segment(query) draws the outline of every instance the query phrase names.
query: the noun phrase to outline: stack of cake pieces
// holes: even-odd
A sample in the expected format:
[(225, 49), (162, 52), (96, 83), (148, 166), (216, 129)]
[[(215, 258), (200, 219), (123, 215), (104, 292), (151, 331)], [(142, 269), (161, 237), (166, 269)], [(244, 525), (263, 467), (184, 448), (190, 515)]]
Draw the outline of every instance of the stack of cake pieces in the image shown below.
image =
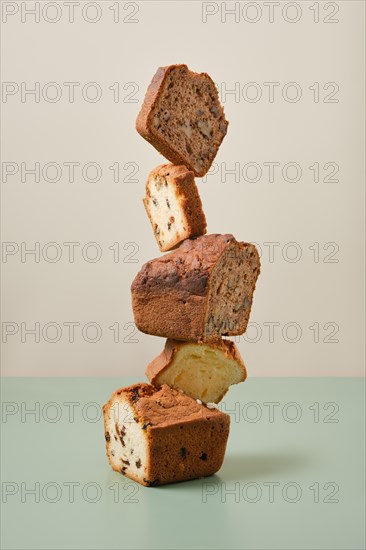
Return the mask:
[(169, 253), (145, 263), (132, 284), (132, 303), (136, 327), (145, 333), (166, 338), (164, 351), (147, 366), (146, 374), (151, 384), (141, 383), (116, 391), (104, 408), (105, 432), (108, 459), (113, 469), (146, 486), (153, 486), (211, 475), (222, 466), (229, 430), (230, 418), (216, 407), (231, 385), (246, 380), (246, 370), (236, 345), (224, 337), (244, 334), (248, 323), (256, 281), (260, 270), (259, 255), (254, 245), (238, 241), (230, 234), (206, 234), (206, 221), (194, 176), (201, 177), (207, 173), (226, 133), (228, 125), (214, 83), (208, 75), (191, 72), (186, 65), (174, 65), (158, 69), (148, 89), (136, 123), (137, 131), (172, 163), (157, 166), (148, 176), (144, 204), (160, 251)]

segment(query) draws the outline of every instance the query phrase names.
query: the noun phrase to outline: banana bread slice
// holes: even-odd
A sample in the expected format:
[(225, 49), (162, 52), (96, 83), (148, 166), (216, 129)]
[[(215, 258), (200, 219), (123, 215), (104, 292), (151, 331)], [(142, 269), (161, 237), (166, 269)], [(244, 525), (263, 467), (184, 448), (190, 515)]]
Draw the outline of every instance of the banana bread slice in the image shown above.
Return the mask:
[(146, 195), (143, 201), (152, 226), (156, 240), (161, 251), (167, 251), (175, 247), (187, 238), (206, 234), (206, 221), (198, 191), (194, 178), (194, 173), (183, 166), (176, 166), (172, 164), (165, 164), (159, 166), (150, 172), (146, 185)]
[(220, 103), (216, 86), (208, 74), (191, 72), (185, 64), (159, 67), (149, 86), (140, 112), (136, 121), (136, 128), (138, 132), (171, 162), (178, 165), (182, 164), (186, 166), (198, 176), (203, 177), (209, 169), (226, 134), (228, 124), (222, 107)]
[(246, 377), (246, 369), (236, 345), (231, 340), (218, 340), (209, 344), (190, 342), (181, 342), (167, 339), (163, 352), (149, 364), (146, 370), (147, 377), (153, 385), (160, 388), (164, 384), (182, 391), (189, 396), (207, 403), (218, 403), (228, 391), (230, 385), (244, 381)]
[(144, 264), (132, 283), (132, 305), (137, 328), (145, 333), (177, 340), (190, 341), (207, 341), (221, 336), (239, 335), (245, 332), (249, 318), (254, 290), (260, 269), (259, 253), (253, 244), (239, 242), (231, 235), (210, 234), (193, 239), (187, 239), (175, 250)]
[(211, 475), (219, 470), (223, 462), (230, 425), (230, 416), (215, 409), (210, 409), (187, 396), (165, 385), (159, 390), (148, 384), (141, 383), (117, 390), (103, 408), (107, 457), (113, 469), (146, 486), (153, 486)]

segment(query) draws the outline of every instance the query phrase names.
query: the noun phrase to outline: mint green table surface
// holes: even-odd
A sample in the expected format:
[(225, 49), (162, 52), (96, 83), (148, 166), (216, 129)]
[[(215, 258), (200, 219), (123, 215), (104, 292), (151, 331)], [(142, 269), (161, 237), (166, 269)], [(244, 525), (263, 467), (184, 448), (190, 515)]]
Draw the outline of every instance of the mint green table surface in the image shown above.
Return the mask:
[(224, 466), (215, 476), (163, 487), (145, 488), (112, 471), (107, 464), (100, 407), (116, 388), (134, 382), (133, 378), (34, 379), (2, 379), (2, 498), (1, 545), (3, 549), (224, 549), (364, 549), (365, 433), (364, 380), (357, 379), (252, 379), (231, 389), (223, 401), (222, 410), (231, 411), (231, 429)]

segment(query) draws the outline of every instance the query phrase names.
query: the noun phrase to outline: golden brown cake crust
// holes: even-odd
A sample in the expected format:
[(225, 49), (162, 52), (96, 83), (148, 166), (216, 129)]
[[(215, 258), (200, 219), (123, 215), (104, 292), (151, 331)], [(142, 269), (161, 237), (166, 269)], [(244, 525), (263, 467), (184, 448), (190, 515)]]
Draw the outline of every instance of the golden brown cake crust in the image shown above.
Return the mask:
[[(194, 178), (194, 173), (182, 165), (177, 166), (169, 163), (160, 165), (150, 172), (146, 186), (146, 195), (150, 193), (148, 186), (150, 179), (157, 177), (166, 179), (168, 185), (174, 185), (180, 201), (181, 207), (184, 212), (187, 224), (184, 232), (185, 236), (184, 238), (195, 237), (205, 234), (207, 228), (205, 215), (203, 211), (202, 204)], [(182, 238), (174, 247), (163, 246), (159, 239), (159, 236), (155, 234), (156, 240), (161, 251), (164, 252), (176, 247), (182, 242)], [(151, 215), (147, 205), (146, 197), (143, 201), (145, 208), (153, 229), (154, 230), (155, 221)]]
[(148, 422), (151, 426), (163, 428), (176, 423), (188, 422), (194, 422), (198, 420), (214, 418), (223, 414), (218, 409), (209, 409), (197, 401), (174, 389), (164, 384), (159, 390), (152, 385), (144, 383), (139, 383), (118, 390), (113, 393), (111, 399), (105, 406), (109, 405), (114, 396), (118, 396), (123, 393), (132, 406), (134, 407), (140, 423), (144, 424)]
[[(195, 175), (201, 177), (205, 175), (209, 169), (216, 155), (220, 145), (227, 132), (228, 121), (225, 118), (224, 112), (219, 100), (217, 89), (210, 76), (206, 73), (195, 73), (189, 70), (185, 64), (177, 64), (164, 67), (159, 67), (152, 80), (147, 90), (142, 107), (136, 121), (136, 128), (139, 134), (150, 143), (164, 156), (172, 163), (178, 165), (184, 165), (194, 171)], [(208, 148), (207, 157), (203, 160), (201, 165), (197, 166), (188, 152), (184, 154), (178, 151), (173, 145), (172, 140), (154, 131), (152, 120), (152, 114), (154, 109), (159, 101), (164, 90), (165, 79), (170, 76), (171, 71), (182, 70), (191, 78), (197, 82), (208, 82), (211, 89), (210, 94), (213, 103), (212, 112), (217, 119), (217, 128), (215, 128), (215, 142)]]
[(148, 384), (141, 383), (120, 389), (113, 393), (108, 403), (103, 407), (105, 426), (105, 438), (107, 442), (107, 452), (108, 460), (112, 463), (110, 452), (110, 435), (107, 430), (107, 421), (109, 410), (122, 394), (130, 404), (135, 414), (135, 421), (141, 425), (143, 432), (146, 436), (149, 451), (148, 466), (148, 477), (141, 479), (122, 469), (113, 468), (134, 480), (147, 486), (152, 486), (212, 475), (221, 467), (224, 457), (230, 426), (230, 417), (216, 409), (210, 409), (187, 396), (165, 385), (159, 390)]
[[(260, 268), (259, 256), (255, 246), (248, 243), (238, 243), (232, 235), (211, 234), (184, 241), (180, 247), (162, 256), (144, 264), (132, 283), (132, 303), (135, 321), (139, 330), (148, 334), (186, 341), (207, 341), (223, 335), (228, 336), (243, 334), (246, 329), (250, 313), (252, 298)], [(235, 287), (239, 284), (243, 287), (237, 297), (233, 294), (233, 307), (237, 308), (235, 314), (225, 314), (222, 326), (210, 325), (211, 315), (218, 303), (217, 298), (222, 280), (222, 271), (226, 269), (225, 265), (220, 266), (221, 271), (216, 273), (213, 281), (214, 272), (225, 252), (232, 257), (246, 256), (231, 276), (237, 276), (238, 281), (231, 289), (235, 293)], [(217, 294), (211, 296), (209, 291), (216, 283)]]

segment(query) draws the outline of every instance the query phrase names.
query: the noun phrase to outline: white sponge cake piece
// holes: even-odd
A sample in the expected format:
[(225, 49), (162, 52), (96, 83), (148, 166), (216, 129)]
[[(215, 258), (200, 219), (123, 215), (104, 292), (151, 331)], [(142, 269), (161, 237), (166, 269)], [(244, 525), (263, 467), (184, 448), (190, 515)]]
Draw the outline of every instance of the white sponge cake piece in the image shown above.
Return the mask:
[(141, 383), (115, 391), (103, 409), (104, 415), (105, 435), (108, 459), (113, 469), (146, 486), (154, 486), (212, 475), (221, 467), (224, 458), (230, 423), (230, 417), (216, 409), (211, 409), (164, 384), (160, 390), (148, 384)]
[(156, 240), (161, 251), (168, 251), (180, 244), (185, 239), (202, 235), (206, 233), (206, 221), (198, 191), (194, 178), (194, 173), (183, 166), (177, 166), (170, 164), (165, 164), (159, 166), (150, 172), (146, 185), (146, 195), (143, 200), (145, 208), (150, 220)]

